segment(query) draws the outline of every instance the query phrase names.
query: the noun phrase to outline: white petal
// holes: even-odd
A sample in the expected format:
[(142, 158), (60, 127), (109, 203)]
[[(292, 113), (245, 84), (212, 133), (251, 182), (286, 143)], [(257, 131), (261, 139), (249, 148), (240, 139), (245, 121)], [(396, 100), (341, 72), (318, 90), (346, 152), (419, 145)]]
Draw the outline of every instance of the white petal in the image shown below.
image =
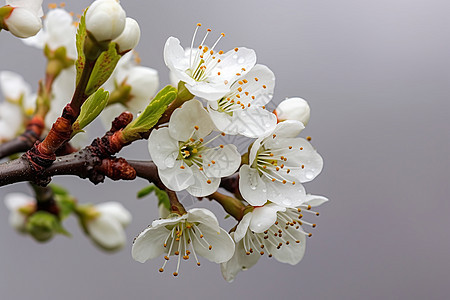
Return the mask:
[[(259, 253), (254, 253), (250, 255), (246, 255), (246, 252), (244, 248), (243, 242), (241, 241), (235, 245), (235, 251), (233, 256), (230, 260), (226, 262), (221, 264), (221, 271), (223, 276), (226, 281), (231, 282), (233, 281), (238, 272), (247, 270), (251, 267), (256, 264), (260, 257)], [(234, 233), (231, 233), (232, 238)]]
[(212, 120), (218, 131), (224, 132), (225, 133), (229, 135), (235, 135), (239, 133), (240, 125), (241, 124), (236, 124), (236, 123), (233, 119), (233, 117), (224, 112), (220, 112), (214, 109), (210, 106), (210, 104), (215, 102), (208, 101), (208, 111)]
[(188, 187), (187, 190), (192, 196), (199, 197), (203, 197), (211, 194), (215, 192), (218, 188), (220, 184), (220, 178), (206, 177), (203, 172), (200, 171), (197, 166), (192, 166), (191, 168), (195, 182)]
[(234, 240), (237, 242), (239, 242), (245, 235), (246, 234), (250, 224), (252, 217), (252, 212), (248, 212), (243, 216), (242, 220), (240, 220), (236, 228), (234, 236)]
[(267, 199), (272, 202), (285, 207), (295, 207), (304, 203), (306, 195), (305, 189), (301, 183), (297, 182), (294, 184), (288, 182), (284, 184), (278, 181), (273, 182), (265, 176), (263, 180), (266, 184), (267, 190)]
[(215, 215), (210, 211), (206, 209), (202, 208), (193, 208), (188, 211), (187, 221), (191, 223), (197, 222), (200, 223), (204, 224), (210, 227), (217, 232), (220, 232), (220, 229), (218, 221)]
[[(143, 111), (150, 102), (151, 98), (155, 96), (159, 86), (159, 81), (158, 72), (151, 68), (140, 66), (136, 66), (127, 71), (124, 75), (126, 80), (126, 83), (132, 87), (131, 93), (132, 99), (126, 104), (130, 109), (134, 114), (138, 112)], [(121, 80), (118, 78), (120, 83)]]
[(166, 42), (164, 48), (164, 61), (167, 67), (172, 71), (186, 71), (189, 66), (189, 62), (188, 57), (187, 59), (185, 55), (185, 51), (180, 44), (180, 42), (177, 38), (173, 37), (169, 37)]
[[(194, 175), (191, 169), (183, 162), (179, 160), (176, 160), (173, 167), (171, 168), (162, 169), (158, 168), (158, 173), (161, 180), (165, 186), (174, 191), (180, 191), (185, 189), (189, 187), (194, 184), (195, 184), (196, 180)], [(182, 165), (185, 168), (181, 168)]]
[(317, 195), (313, 195), (309, 194), (307, 195), (306, 196), (306, 201), (303, 203), (306, 205), (311, 205), (312, 207), (316, 207), (321, 205), (329, 201), (326, 197)]
[(267, 193), (266, 185), (261, 179), (259, 175), (257, 170), (251, 168), (247, 165), (243, 165), (239, 172), (239, 189), (243, 197), (250, 205), (257, 206), (261, 206), (267, 202), (267, 198), (266, 191)]
[(290, 226), (289, 226), (287, 230), (295, 239), (301, 241), (298, 244), (294, 241), (290, 241), (290, 244), (281, 246), (280, 249), (270, 244), (268, 246), (269, 252), (273, 254), (274, 258), (280, 262), (289, 264), (294, 265), (300, 262), (304, 255), (306, 247), (306, 239), (305, 235), (296, 230)]
[(131, 214), (121, 203), (117, 202), (105, 202), (95, 206), (96, 210), (100, 212), (101, 214), (105, 214), (117, 220), (122, 226), (126, 226), (127, 225), (131, 222), (132, 218)]
[(277, 212), (286, 210), (285, 208), (272, 203), (263, 206), (254, 208), (252, 214), (252, 218), (249, 227), (253, 232), (257, 233), (261, 233), (267, 230), (276, 222), (277, 218)]
[(234, 113), (233, 126), (238, 127), (239, 133), (247, 137), (253, 138), (257, 138), (261, 136), (266, 136), (274, 130), (277, 124), (277, 120), (276, 115), (266, 110), (259, 107), (253, 107)]
[[(235, 248), (235, 244), (233, 240), (227, 232), (220, 227), (220, 234), (212, 228), (207, 226), (208, 225), (200, 224), (196, 226), (198, 226), (204, 236), (201, 245), (197, 238), (192, 239), (193, 246), (197, 254), (202, 256), (212, 262), (218, 263), (222, 263), (227, 261), (233, 256)], [(208, 246), (212, 246), (211, 250), (209, 250)]]
[(199, 100), (191, 100), (184, 103), (181, 108), (176, 109), (171, 116), (169, 123), (169, 132), (172, 137), (179, 141), (187, 141), (194, 134), (194, 138), (202, 138), (206, 136), (214, 129), (214, 125), (211, 120), (207, 112)]
[(33, 204), (35, 203), (35, 199), (25, 194), (21, 193), (9, 193), (4, 197), (4, 201), (7, 208), (11, 211), (15, 211), (24, 206)]
[(203, 155), (203, 165), (205, 173), (208, 177), (220, 177), (218, 178), (229, 176), (235, 173), (239, 167), (241, 162), (241, 157), (235, 145), (230, 144), (226, 145), (223, 145), (223, 148), (205, 151)]
[(291, 145), (294, 148), (290, 151), (286, 151), (285, 155), (287, 159), (286, 167), (295, 166), (291, 171), (289, 175), (302, 183), (311, 181), (322, 171), (323, 165), (323, 160), (322, 158), (307, 140), (300, 138), (276, 138), (270, 143), (266, 143), (266, 146), (277, 148), (286, 148)]
[[(222, 81), (227, 80), (229, 85), (230, 85), (236, 81), (236, 79), (245, 74), (255, 66), (256, 60), (256, 55), (254, 50), (243, 47), (239, 47), (237, 53), (235, 50), (231, 50), (219, 57), (221, 61), (215, 68), (213, 74), (217, 74), (220, 72), (221, 76), (216, 76)], [(214, 99), (217, 100), (218, 98)]]
[(100, 245), (105, 248), (110, 249), (115, 249), (122, 246), (126, 243), (126, 237), (122, 225), (119, 221), (112, 217), (106, 214), (102, 214), (94, 220), (89, 221), (86, 225), (89, 233), (93, 240)]
[(182, 220), (186, 220), (188, 216), (188, 214), (183, 215), (181, 216), (177, 214), (170, 214), (170, 217), (167, 218), (154, 220), (151, 225), (152, 228), (158, 228), (162, 226), (165, 227), (178, 224)]
[(179, 148), (178, 141), (173, 138), (170, 134), (168, 128), (160, 128), (162, 129), (153, 130), (150, 135), (148, 142), (148, 149), (153, 161), (159, 169), (173, 168), (176, 160), (179, 154)]
[(217, 83), (213, 83), (204, 81), (192, 83), (186, 83), (186, 88), (194, 95), (205, 99), (210, 101), (219, 99), (229, 92), (230, 88), (222, 82)]
[(143, 263), (149, 259), (152, 259), (157, 257), (168, 250), (164, 246), (164, 242), (170, 232), (169, 230), (164, 227), (160, 227), (156, 228), (150, 227), (141, 232), (134, 242), (132, 248), (132, 255), (133, 259), (142, 263)]
[(264, 137), (259, 137), (261, 138), (256, 139), (251, 146), (249, 156), (249, 163), (251, 166), (254, 162), (256, 158), (257, 153), (261, 146), (262, 141), (263, 143)]
[(31, 86), (24, 80), (22, 76), (16, 73), (8, 71), (0, 71), (0, 86), (2, 90), (4, 97), (12, 101), (17, 101), (23, 96), (28, 96), (31, 92)]
[[(275, 75), (268, 67), (263, 65), (257, 64), (245, 75), (238, 78), (237, 82), (233, 84), (232, 90), (237, 90), (238, 87), (242, 87), (244, 91), (248, 93), (248, 95), (245, 93), (240, 93), (241, 98), (239, 98), (242, 102), (246, 104), (250, 103), (254, 107), (261, 107), (267, 104), (272, 98), (274, 90), (275, 84)], [(248, 83), (241, 84), (245, 79)]]
[(279, 137), (284, 137), (288, 138), (297, 137), (299, 134), (305, 127), (303, 123), (299, 121), (295, 120), (288, 120), (278, 123), (273, 133), (274, 134), (275, 134)]

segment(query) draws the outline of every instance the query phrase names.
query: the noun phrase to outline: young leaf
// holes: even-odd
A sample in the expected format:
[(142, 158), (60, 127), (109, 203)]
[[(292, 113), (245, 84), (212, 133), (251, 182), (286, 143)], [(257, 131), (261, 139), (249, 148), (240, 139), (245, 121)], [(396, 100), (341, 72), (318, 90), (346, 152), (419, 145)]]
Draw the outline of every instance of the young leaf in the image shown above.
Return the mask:
[(110, 76), (114, 70), (118, 62), (121, 57), (117, 52), (115, 43), (110, 43), (107, 51), (102, 52), (102, 53), (97, 60), (94, 67), (85, 91), (85, 95), (90, 95), (96, 91), (99, 87), (103, 85)]
[(156, 124), (166, 110), (169, 104), (174, 101), (177, 96), (177, 89), (171, 86), (167, 86), (161, 90), (149, 104), (143, 112), (131, 123), (123, 130), (123, 136), (127, 139), (133, 140), (135, 138), (141, 133), (147, 132), (149, 130)]
[(76, 84), (78, 85), (79, 80), (83, 71), (85, 64), (85, 60), (86, 60), (84, 52), (84, 44), (86, 37), (85, 15), (83, 15), (80, 20), (76, 36), (76, 45), (78, 56), (76, 63), (77, 76), (76, 77)]
[(103, 110), (107, 106), (109, 96), (109, 92), (102, 89), (99, 89), (85, 101), (81, 108), (80, 114), (77, 119), (74, 123), (72, 129), (73, 127), (73, 132), (72, 136), (80, 132), (88, 125), (97, 118), (97, 117)]

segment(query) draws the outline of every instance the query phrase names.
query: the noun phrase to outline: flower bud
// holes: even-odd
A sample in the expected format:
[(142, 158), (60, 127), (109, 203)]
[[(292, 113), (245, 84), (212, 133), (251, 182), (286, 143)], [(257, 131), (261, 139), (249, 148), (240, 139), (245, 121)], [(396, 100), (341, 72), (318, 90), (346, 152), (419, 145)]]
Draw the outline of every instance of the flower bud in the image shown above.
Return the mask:
[(14, 35), (20, 38), (25, 38), (33, 36), (37, 34), (42, 27), (42, 22), (38, 15), (32, 11), (28, 9), (20, 7), (14, 7), (11, 13), (8, 17), (4, 19), (4, 24), (6, 25), (6, 29), (10, 31)]
[(87, 221), (85, 225), (88, 232), (93, 241), (100, 247), (106, 250), (117, 250), (126, 244), (126, 236), (123, 228), (131, 222), (131, 215), (119, 202), (106, 202), (93, 207), (97, 214), (95, 217)]
[(280, 103), (274, 112), (277, 116), (278, 122), (281, 122), (287, 120), (296, 120), (302, 122), (306, 126), (310, 118), (310, 108), (306, 100), (299, 98), (288, 98)]
[(133, 49), (138, 43), (140, 39), (140, 33), (141, 35), (140, 29), (138, 24), (134, 19), (130, 18), (126, 18), (125, 28), (124, 29), (122, 33), (117, 38), (112, 41), (118, 45), (119, 51), (119, 53), (122, 53), (127, 52)]
[(61, 227), (60, 222), (56, 216), (47, 212), (43, 211), (38, 211), (29, 217), (26, 224), (26, 229), (29, 234), (37, 241), (41, 242), (45, 242), (51, 239), (53, 236), (59, 232)]
[(86, 30), (91, 33), (98, 42), (109, 41), (115, 39), (123, 32), (125, 25), (126, 14), (119, 3), (115, 0), (97, 0), (89, 7), (86, 13)]

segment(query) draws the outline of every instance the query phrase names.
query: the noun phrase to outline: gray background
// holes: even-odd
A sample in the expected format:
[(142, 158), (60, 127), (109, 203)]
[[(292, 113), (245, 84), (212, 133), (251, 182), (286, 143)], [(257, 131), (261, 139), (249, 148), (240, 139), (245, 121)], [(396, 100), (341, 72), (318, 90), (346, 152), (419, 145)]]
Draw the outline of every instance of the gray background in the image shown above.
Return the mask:
[[(95, 187), (76, 178), (57, 178), (56, 182), (66, 184), (81, 201), (120, 200), (134, 213), (134, 221), (128, 228), (129, 242), (125, 250), (113, 255), (100, 252), (82, 235), (73, 218), (67, 224), (74, 238), (58, 237), (44, 246), (16, 234), (8, 225), (6, 207), (0, 208), (0, 299), (172, 299), (182, 297), (186, 299), (284, 299), (288, 297), (306, 299), (447, 299), (450, 292), (450, 203), (449, 194), (450, 146), (448, 118), (450, 110), (449, 98), (450, 4), (444, 0), (371, 0), (223, 1), (123, 1), (127, 13), (139, 21), (143, 34), (139, 48), (143, 64), (159, 69), (163, 85), (168, 82), (167, 71), (163, 63), (162, 50), (166, 38), (171, 35), (179, 37), (184, 45), (189, 45), (196, 22), (228, 35), (219, 45), (225, 50), (239, 45), (256, 49), (259, 62), (268, 65), (277, 75), (275, 102), (289, 96), (301, 96), (308, 100), (312, 109), (311, 121), (303, 135), (311, 135), (313, 144), (324, 157), (325, 163), (323, 173), (306, 187), (309, 192), (328, 196), (332, 200), (322, 207), (315, 235), (308, 241), (306, 257), (295, 267), (264, 258), (253, 268), (239, 275), (233, 285), (224, 282), (217, 265), (205, 262), (198, 270), (192, 261), (182, 264), (179, 278), (173, 279), (169, 272), (158, 274), (162, 258), (143, 264), (133, 261), (130, 254), (132, 238), (157, 216), (153, 199), (135, 200), (135, 191), (145, 185), (144, 181), (108, 183)], [(43, 73), (44, 61), (38, 50), (26, 47), (3, 31), (0, 35), (0, 67), (23, 74), (34, 86)], [(144, 141), (122, 152), (128, 158), (148, 158)], [(0, 189), (0, 198), (12, 191), (30, 191), (26, 185), (18, 184)], [(85, 0), (67, 2), (68, 10), (79, 11), (90, 2)], [(222, 216), (216, 204), (205, 202), (198, 204), (213, 209)], [(229, 229), (232, 221), (221, 222)]]

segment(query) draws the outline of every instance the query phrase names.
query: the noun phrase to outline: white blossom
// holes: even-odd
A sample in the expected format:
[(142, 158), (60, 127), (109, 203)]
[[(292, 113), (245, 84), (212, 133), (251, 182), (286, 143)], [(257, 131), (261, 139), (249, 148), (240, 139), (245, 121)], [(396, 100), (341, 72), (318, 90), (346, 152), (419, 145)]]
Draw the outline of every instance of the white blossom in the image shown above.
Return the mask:
[(194, 48), (195, 37), (200, 24), (198, 24), (192, 40), (191, 47), (185, 50), (180, 44), (180, 41), (174, 37), (169, 37), (165, 44), (164, 51), (164, 61), (177, 80), (185, 82), (185, 86), (192, 94), (211, 101), (217, 100), (229, 92), (231, 86), (236, 80), (239, 77), (246, 74), (256, 63), (256, 55), (253, 50), (242, 47), (231, 50), (226, 53), (222, 51), (216, 51), (215, 46), (224, 35), (223, 32), (211, 48), (204, 44), (208, 35), (211, 30), (209, 29), (199, 46)]
[(174, 111), (170, 119), (168, 127), (153, 130), (149, 138), (149, 152), (158, 169), (159, 176), (164, 184), (170, 189), (176, 191), (186, 190), (192, 195), (198, 197), (209, 195), (216, 191), (219, 185), (221, 177), (232, 175), (239, 167), (241, 159), (235, 145), (221, 145), (217, 147), (211, 147), (207, 146), (214, 138), (208, 141), (203, 140), (213, 131), (214, 126), (207, 112), (198, 100), (190, 100)]
[(233, 240), (225, 230), (220, 227), (216, 217), (211, 211), (201, 208), (195, 208), (190, 210), (185, 215), (172, 214), (168, 218), (156, 220), (135, 239), (132, 249), (132, 255), (135, 260), (143, 263), (149, 259), (152, 259), (164, 254), (165, 262), (159, 271), (163, 272), (165, 267), (171, 256), (177, 256), (177, 265), (176, 270), (172, 275), (177, 276), (179, 272), (181, 259), (188, 260), (192, 253), (198, 266), (201, 266), (197, 256), (201, 256), (212, 262), (221, 263), (228, 261), (233, 255), (235, 247)]
[(311, 195), (307, 195), (304, 202), (299, 206), (295, 208), (286, 208), (272, 203), (259, 207), (254, 207), (252, 211), (247, 213), (239, 223), (233, 236), (236, 243), (235, 252), (232, 258), (227, 262), (221, 265), (222, 274), (227, 281), (232, 282), (239, 271), (248, 269), (257, 263), (259, 257), (265, 254), (283, 263), (294, 265), (300, 262), (304, 255), (306, 243), (306, 236), (311, 236), (311, 233), (304, 231), (301, 225), (315, 228), (316, 224), (304, 220), (304, 215), (309, 214), (319, 216), (317, 212), (311, 210), (312, 207), (318, 206), (329, 200), (324, 197)]
[(254, 206), (259, 206), (264, 204), (267, 200), (282, 206), (295, 206), (302, 202), (303, 198), (306, 195), (304, 187), (300, 184), (312, 180), (321, 172), (323, 165), (323, 161), (321, 156), (316, 151), (308, 141), (302, 138), (295, 138), (304, 127), (301, 122), (288, 120), (277, 124), (275, 130), (268, 136), (257, 139), (251, 147), (249, 154), (249, 165), (245, 164), (240, 168), (239, 188), (242, 195), (247, 202)]

